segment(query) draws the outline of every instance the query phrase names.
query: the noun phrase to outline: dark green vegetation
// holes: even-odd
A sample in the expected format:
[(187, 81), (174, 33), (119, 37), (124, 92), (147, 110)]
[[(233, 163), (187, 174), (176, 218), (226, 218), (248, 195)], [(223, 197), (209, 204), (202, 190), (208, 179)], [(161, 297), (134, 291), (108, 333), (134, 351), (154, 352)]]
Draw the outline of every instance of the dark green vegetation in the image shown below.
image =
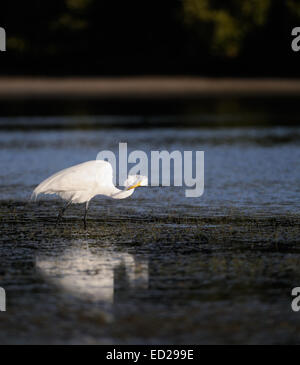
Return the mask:
[[(291, 310), (291, 288), (300, 285), (300, 238), (299, 215), (244, 214), (242, 209), (230, 209), (216, 214), (200, 207), (189, 209), (183, 214), (170, 209), (156, 209), (146, 215), (131, 208), (129, 199), (120, 210), (118, 206), (103, 207), (96, 204), (90, 208), (88, 223), (88, 232), (84, 232), (81, 218), (82, 206), (71, 207), (62, 225), (54, 228), (55, 213), (61, 205), (55, 201), (42, 201), (36, 204), (21, 202), (1, 202), (1, 262), (0, 271), (1, 285), (7, 290), (7, 312), (0, 315), (0, 343), (246, 343), (265, 343), (298, 344), (300, 340), (300, 314)], [(93, 298), (92, 294), (100, 295), (104, 288), (93, 287), (93, 278), (97, 278), (97, 285), (101, 286), (101, 277), (113, 274), (111, 297)], [(75, 294), (71, 289), (73, 284), (77, 285)], [(115, 259), (125, 257), (115, 265)], [(108, 271), (101, 271), (105, 265)]]
[(1, 52), (1, 74), (38, 74), (51, 75), (98, 74), (102, 75), (179, 73), (209, 75), (225, 75), (299, 76), (299, 55), (291, 50), (291, 32), (294, 27), (299, 26), (300, 6), (296, 0), (232, 0), (224, 2), (220, 0), (144, 1), (117, 1), (75, 0), (29, 1), (23, 2), (12, 0), (1, 6), (0, 25), (7, 30), (7, 52)]

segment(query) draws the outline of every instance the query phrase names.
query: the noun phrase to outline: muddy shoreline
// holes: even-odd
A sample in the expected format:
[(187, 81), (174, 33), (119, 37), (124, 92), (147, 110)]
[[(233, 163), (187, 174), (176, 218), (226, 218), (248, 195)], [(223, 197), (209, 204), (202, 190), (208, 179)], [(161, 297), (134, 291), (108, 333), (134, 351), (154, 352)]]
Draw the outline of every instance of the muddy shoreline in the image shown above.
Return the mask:
[[(238, 214), (231, 216), (184, 216), (164, 211), (165, 214), (142, 216), (124, 208), (122, 212), (112, 207), (109, 211), (97, 206), (92, 209), (88, 220), (88, 231), (83, 231), (80, 206), (72, 207), (60, 227), (54, 228), (55, 215), (51, 216), (61, 204), (42, 200), (39, 204), (1, 201), (1, 285), (6, 288), (9, 310), (1, 318), (0, 343), (104, 343), (122, 344), (145, 343), (207, 343), (250, 344), (299, 343), (300, 322), (290, 306), (291, 299), (290, 292), (300, 279), (299, 216), (294, 214), (267, 216)], [(111, 257), (123, 258), (113, 269), (114, 279), (110, 298), (104, 295), (93, 299), (87, 289), (104, 265), (109, 265)], [(78, 271), (83, 272), (87, 280), (85, 284), (76, 288), (76, 293), (72, 292), (72, 280), (79, 282)], [(70, 282), (60, 281), (61, 276), (70, 277)]]
[(0, 100), (4, 100), (17, 99), (22, 100), (63, 99), (83, 99), (116, 100), (148, 100), (163, 100), (174, 99), (176, 100), (195, 99), (206, 97), (271, 97), (300, 96), (300, 80), (294, 79), (280, 79), (250, 78), (246, 79), (240, 78), (215, 78), (187, 77), (179, 76), (175, 77), (149, 76), (141, 77), (88, 78), (72, 77), (67, 78), (23, 77), (0, 77)]

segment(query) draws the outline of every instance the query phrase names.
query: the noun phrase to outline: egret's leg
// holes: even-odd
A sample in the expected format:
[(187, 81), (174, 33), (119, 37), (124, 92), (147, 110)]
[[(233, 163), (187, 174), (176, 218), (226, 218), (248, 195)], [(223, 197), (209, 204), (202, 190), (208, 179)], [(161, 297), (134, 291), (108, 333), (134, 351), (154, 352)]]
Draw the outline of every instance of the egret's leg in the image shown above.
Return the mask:
[(84, 217), (83, 221), (84, 223), (84, 228), (86, 231), (87, 227), (86, 220), (88, 210), (89, 202), (88, 200), (86, 203)]
[(65, 211), (69, 206), (69, 204), (70, 206), (72, 202), (70, 200), (60, 211), (57, 217), (56, 226), (57, 226), (63, 216), (63, 215)]

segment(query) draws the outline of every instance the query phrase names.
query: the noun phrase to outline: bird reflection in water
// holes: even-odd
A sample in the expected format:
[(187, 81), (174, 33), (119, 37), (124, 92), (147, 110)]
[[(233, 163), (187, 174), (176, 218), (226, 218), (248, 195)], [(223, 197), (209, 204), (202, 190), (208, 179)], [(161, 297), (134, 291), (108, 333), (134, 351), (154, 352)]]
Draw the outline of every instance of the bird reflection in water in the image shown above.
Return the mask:
[(112, 250), (99, 248), (91, 248), (83, 242), (65, 250), (62, 254), (47, 256), (36, 256), (36, 267), (46, 279), (48, 281), (58, 286), (67, 293), (82, 299), (93, 301), (100, 301), (108, 303), (113, 303), (115, 299), (115, 294), (119, 292), (125, 293), (132, 290), (148, 288), (148, 262), (145, 260), (139, 260), (133, 255), (126, 252), (116, 252)]

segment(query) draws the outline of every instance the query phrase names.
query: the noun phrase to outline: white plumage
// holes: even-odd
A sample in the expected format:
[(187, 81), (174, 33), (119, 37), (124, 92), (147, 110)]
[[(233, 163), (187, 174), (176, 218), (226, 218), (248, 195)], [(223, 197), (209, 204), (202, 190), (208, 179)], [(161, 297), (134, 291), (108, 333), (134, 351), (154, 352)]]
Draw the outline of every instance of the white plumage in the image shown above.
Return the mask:
[(72, 203), (86, 203), (86, 208), (84, 220), (86, 228), (86, 216), (89, 202), (95, 195), (102, 195), (117, 199), (123, 199), (132, 195), (135, 187), (147, 185), (147, 177), (138, 175), (130, 175), (125, 182), (125, 189), (121, 190), (115, 187), (113, 183), (113, 170), (111, 165), (109, 162), (101, 160), (92, 160), (62, 170), (52, 175), (37, 186), (33, 191), (32, 198), (36, 199), (39, 194), (56, 194), (69, 203), (63, 209), (58, 217), (58, 222), (68, 205)]

